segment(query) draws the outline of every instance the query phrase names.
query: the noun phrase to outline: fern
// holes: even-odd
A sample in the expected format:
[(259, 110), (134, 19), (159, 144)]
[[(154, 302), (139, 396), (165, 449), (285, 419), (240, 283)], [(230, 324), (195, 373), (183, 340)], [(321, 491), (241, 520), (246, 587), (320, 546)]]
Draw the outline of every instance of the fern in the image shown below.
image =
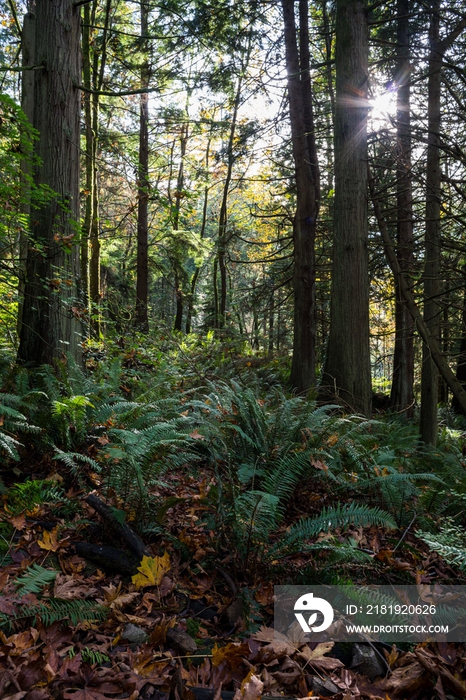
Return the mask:
[(416, 536), (426, 542), (431, 550), (436, 552), (449, 563), (456, 566), (462, 571), (466, 571), (466, 536), (463, 529), (453, 523), (452, 519), (447, 519), (447, 523), (440, 530), (438, 534), (430, 533), (419, 530), (416, 531)]
[(40, 619), (45, 627), (47, 627), (58, 621), (75, 626), (80, 622), (87, 621), (100, 621), (105, 619), (108, 613), (108, 608), (93, 601), (83, 600), (66, 600), (51, 598), (32, 605), (23, 605), (19, 607), (17, 611), (10, 615), (0, 611), (0, 628), (11, 630), (18, 625), (32, 619), (34, 625), (36, 625)]
[[(82, 661), (91, 665), (95, 664), (100, 665), (110, 661), (109, 657), (99, 651), (86, 646), (80, 649)], [(73, 646), (68, 652), (68, 658), (74, 658), (77, 652)]]
[(377, 507), (373, 508), (366, 505), (361, 505), (354, 503), (347, 505), (338, 504), (332, 507), (326, 508), (316, 517), (302, 519), (293, 525), (277, 544), (273, 546), (269, 552), (269, 557), (277, 558), (291, 552), (302, 551), (306, 546), (306, 542), (320, 533), (339, 528), (344, 528), (350, 525), (361, 526), (375, 525), (392, 529), (396, 529), (396, 524), (391, 515)]
[(23, 596), (29, 593), (40, 593), (44, 587), (48, 585), (54, 581), (58, 572), (46, 569), (35, 563), (27, 568), (23, 574), (14, 581), (15, 585), (18, 586), (20, 596)]
[(45, 503), (58, 503), (67, 499), (63, 488), (52, 481), (48, 480), (29, 480), (20, 484), (15, 484), (8, 490), (7, 495), (8, 504), (11, 511), (15, 514), (25, 511), (28, 512), (33, 511), (36, 506)]

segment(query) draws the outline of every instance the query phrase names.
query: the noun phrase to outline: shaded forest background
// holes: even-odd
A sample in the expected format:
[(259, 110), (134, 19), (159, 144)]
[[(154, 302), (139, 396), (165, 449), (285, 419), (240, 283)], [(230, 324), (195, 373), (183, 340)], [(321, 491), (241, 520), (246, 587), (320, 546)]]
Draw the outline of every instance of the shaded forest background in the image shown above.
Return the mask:
[(367, 6), (364, 2), (308, 3), (303, 1), (294, 3), (184, 3), (76, 2), (63, 5), (66, 22), (43, 3), (4, 3), (2, 33), (2, 251), (2, 345), (6, 362), (16, 354), (25, 367), (53, 362), (69, 350), (80, 363), (110, 340), (140, 348), (174, 330), (181, 342), (210, 337), (257, 357), (291, 358), (290, 388), (300, 393), (318, 390), (320, 397), (370, 416), (372, 392), (389, 394), (382, 406), (410, 419), (420, 403), (423, 441), (436, 443), (438, 402), (464, 413), (466, 402), (462, 387), (465, 353), (463, 244), (464, 20), (463, 9), (398, 1)]

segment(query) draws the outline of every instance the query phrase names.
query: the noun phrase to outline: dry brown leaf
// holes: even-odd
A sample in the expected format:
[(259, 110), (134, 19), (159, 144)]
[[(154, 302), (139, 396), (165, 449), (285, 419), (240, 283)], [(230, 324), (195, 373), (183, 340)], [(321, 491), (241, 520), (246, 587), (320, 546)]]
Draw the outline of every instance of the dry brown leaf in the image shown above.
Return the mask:
[(260, 700), (263, 689), (263, 683), (254, 673), (252, 669), (242, 683), (241, 688), (237, 690), (232, 700)]
[(85, 599), (97, 593), (97, 589), (79, 581), (75, 575), (71, 575), (57, 574), (54, 585), (53, 593), (56, 598), (66, 599), (70, 600), (75, 599)]
[(334, 646), (333, 642), (319, 643), (315, 649), (311, 650), (309, 646), (304, 646), (299, 653), (299, 657), (303, 658), (306, 662), (315, 667), (320, 669), (331, 670), (343, 666), (343, 664), (340, 660), (333, 658), (326, 658), (325, 654), (329, 653)]
[(258, 632), (253, 635), (253, 639), (267, 643), (269, 647), (273, 649), (274, 653), (278, 656), (282, 656), (288, 654), (292, 654), (296, 652), (296, 648), (285, 635), (277, 632), (273, 629), (262, 626)]
[(223, 647), (215, 645), (212, 651), (212, 666), (220, 666), (221, 663), (226, 662), (229, 667), (237, 668), (242, 664), (242, 660), (250, 654), (250, 649), (248, 643), (230, 643)]
[(139, 596), (139, 593), (133, 592), (122, 593), (121, 590), (122, 586), (121, 581), (117, 587), (112, 584), (102, 588), (104, 595), (104, 599), (97, 599), (97, 601), (113, 610), (116, 609), (121, 609), (130, 603)]

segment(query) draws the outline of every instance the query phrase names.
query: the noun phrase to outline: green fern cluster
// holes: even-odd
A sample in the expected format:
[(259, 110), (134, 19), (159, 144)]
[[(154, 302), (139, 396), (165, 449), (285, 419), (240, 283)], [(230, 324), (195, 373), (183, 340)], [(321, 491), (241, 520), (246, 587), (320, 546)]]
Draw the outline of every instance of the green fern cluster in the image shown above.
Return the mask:
[(7, 492), (6, 496), (10, 512), (14, 514), (33, 511), (36, 506), (48, 503), (52, 503), (56, 504), (63, 503), (70, 505), (64, 491), (63, 487), (50, 480), (27, 480), (26, 482), (14, 484)]
[(27, 624), (37, 625), (39, 620), (47, 627), (58, 621), (75, 626), (80, 622), (87, 621), (100, 621), (105, 619), (109, 609), (90, 600), (67, 600), (52, 598), (42, 600), (38, 603), (19, 606), (14, 613), (10, 614), (0, 612), (0, 629), (4, 629), (8, 633), (20, 626)]
[(466, 534), (463, 528), (455, 524), (452, 518), (447, 518), (446, 521), (437, 533), (426, 532), (421, 530), (416, 530), (416, 536), (426, 542), (431, 550), (437, 553), (447, 562), (459, 568), (462, 572), (466, 572)]
[(251, 390), (233, 382), (212, 385), (203, 400), (197, 399), (189, 402), (199, 429), (205, 439), (199, 446), (216, 471), (218, 484), (217, 495), (218, 530), (223, 534), (231, 549), (232, 541), (242, 566), (250, 572), (255, 571), (258, 565), (277, 560), (293, 553), (321, 549), (331, 551), (335, 559), (343, 561), (367, 560), (367, 555), (361, 552), (350, 543), (342, 544), (333, 539), (320, 543), (313, 542), (319, 533), (346, 527), (352, 524), (364, 525), (375, 524), (386, 527), (397, 527), (393, 517), (380, 509), (354, 503), (344, 506), (338, 503), (314, 518), (303, 518), (284, 532), (280, 532), (291, 501), (298, 488), (307, 480), (325, 478), (337, 481), (336, 477), (311, 467), (311, 461), (318, 456), (326, 460), (329, 454), (322, 452), (334, 423), (331, 406), (316, 409), (312, 403), (296, 397), (288, 398), (276, 388), (262, 400)]
[[(104, 606), (88, 600), (65, 600), (51, 597), (41, 599), (36, 603), (20, 605), (12, 612), (0, 612), (0, 629), (4, 629), (8, 632), (28, 622), (36, 624), (40, 619), (45, 626), (49, 626), (58, 621), (67, 622), (74, 626), (85, 620), (104, 620), (109, 610)], [(18, 592), (21, 597), (30, 594), (41, 595), (46, 587), (55, 581), (58, 571), (45, 568), (35, 563), (25, 570), (14, 582), (18, 588)]]

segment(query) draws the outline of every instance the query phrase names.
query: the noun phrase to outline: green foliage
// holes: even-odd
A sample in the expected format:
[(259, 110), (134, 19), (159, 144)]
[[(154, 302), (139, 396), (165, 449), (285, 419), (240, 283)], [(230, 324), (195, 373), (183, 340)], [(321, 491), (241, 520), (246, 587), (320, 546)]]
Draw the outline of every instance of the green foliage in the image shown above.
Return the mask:
[(426, 542), (431, 550), (438, 553), (446, 561), (451, 564), (458, 567), (462, 572), (466, 572), (466, 534), (463, 527), (456, 525), (451, 518), (446, 518), (447, 522), (441, 527), (438, 533), (425, 532), (421, 530), (416, 530), (416, 536)]
[[(80, 649), (81, 657), (83, 662), (91, 665), (95, 664), (100, 665), (110, 661), (110, 658), (106, 655), (95, 649), (85, 646)], [(68, 658), (74, 658), (77, 652), (74, 646), (68, 652)]]
[(28, 567), (22, 575), (17, 578), (14, 582), (18, 587), (19, 595), (23, 596), (29, 593), (41, 593), (43, 588), (54, 581), (58, 572), (53, 570), (46, 569), (36, 563), (34, 563)]
[[(270, 555), (274, 557), (282, 556), (293, 551), (302, 551), (307, 548), (314, 549), (315, 545), (307, 545), (306, 542), (320, 533), (336, 529), (344, 529), (350, 525), (361, 526), (369, 526), (373, 525), (390, 529), (396, 529), (396, 523), (390, 515), (377, 507), (373, 508), (358, 503), (339, 504), (325, 509), (316, 517), (302, 519), (292, 526), (276, 545), (272, 548)], [(326, 547), (319, 542), (318, 548)]]
[(75, 626), (80, 622), (87, 621), (97, 622), (106, 618), (109, 609), (95, 602), (86, 600), (66, 600), (50, 598), (36, 604), (22, 605), (12, 614), (0, 612), (0, 629), (4, 629), (8, 632), (17, 627), (29, 622), (36, 627), (40, 619), (44, 626), (50, 626), (57, 621)]
[(12, 394), (5, 393), (1, 395), (0, 404), (0, 452), (15, 460), (19, 460), (18, 448), (22, 445), (16, 438), (17, 433), (36, 433), (41, 429), (29, 423), (27, 418), (23, 413), (18, 410), (22, 403), (21, 398)]
[(32, 512), (36, 507), (45, 503), (60, 503), (67, 499), (65, 493), (61, 486), (52, 481), (46, 480), (29, 480), (25, 482), (15, 484), (7, 491), (7, 498), (9, 510), (14, 514), (22, 512)]

